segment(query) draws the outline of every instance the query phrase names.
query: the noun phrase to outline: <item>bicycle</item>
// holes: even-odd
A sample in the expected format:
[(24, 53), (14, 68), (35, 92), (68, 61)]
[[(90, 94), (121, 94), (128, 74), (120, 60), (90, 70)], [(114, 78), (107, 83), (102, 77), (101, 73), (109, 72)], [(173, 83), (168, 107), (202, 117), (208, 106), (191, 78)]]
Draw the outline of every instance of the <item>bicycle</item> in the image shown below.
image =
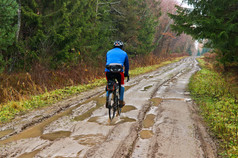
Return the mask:
[[(109, 119), (111, 120), (115, 117), (116, 111), (119, 116), (120, 116), (121, 112), (121, 109), (119, 105), (119, 101), (120, 87), (118, 81), (117, 82), (116, 77), (114, 77), (116, 73), (121, 72), (121, 70), (124, 68), (120, 65), (111, 65), (106, 67), (112, 72), (112, 79), (110, 80), (108, 80), (107, 84), (106, 91), (108, 91), (108, 96), (106, 98), (106, 107), (108, 107), (109, 113)], [(128, 75), (127, 82), (129, 81), (129, 77)]]

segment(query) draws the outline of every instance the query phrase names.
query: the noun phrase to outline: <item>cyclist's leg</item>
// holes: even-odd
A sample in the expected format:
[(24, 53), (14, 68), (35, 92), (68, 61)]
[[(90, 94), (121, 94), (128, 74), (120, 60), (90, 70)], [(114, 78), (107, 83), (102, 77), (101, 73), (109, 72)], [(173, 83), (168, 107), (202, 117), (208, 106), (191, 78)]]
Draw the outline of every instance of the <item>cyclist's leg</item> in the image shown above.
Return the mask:
[(120, 107), (123, 107), (125, 105), (124, 98), (124, 89), (125, 91), (124, 84), (124, 73), (122, 72), (120, 72), (120, 81), (118, 81), (120, 85), (120, 97), (119, 101), (120, 103)]
[[(112, 79), (111, 73), (109, 72), (104, 73), (106, 74), (106, 76), (107, 82)], [(107, 91), (107, 87), (106, 90), (106, 98), (110, 97), (109, 96), (109, 92)], [(110, 108), (109, 107), (107, 100), (106, 101), (106, 108)]]
[[(107, 83), (108, 81), (108, 77), (110, 77), (108, 72), (105, 72)], [(109, 93), (108, 95), (107, 87), (106, 89), (106, 97), (108, 97)]]

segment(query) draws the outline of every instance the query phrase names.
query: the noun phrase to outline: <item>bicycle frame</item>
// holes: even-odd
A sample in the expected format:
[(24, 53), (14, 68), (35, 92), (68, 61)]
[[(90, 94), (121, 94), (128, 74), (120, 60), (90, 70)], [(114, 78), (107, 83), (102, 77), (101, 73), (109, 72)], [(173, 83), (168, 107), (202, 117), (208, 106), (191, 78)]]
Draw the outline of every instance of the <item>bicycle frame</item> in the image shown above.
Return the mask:
[(120, 115), (121, 109), (119, 106), (119, 85), (116, 81), (115, 79), (113, 80), (109, 80), (107, 86), (108, 95), (107, 98), (106, 103), (108, 104), (109, 116), (110, 120), (112, 120), (115, 116), (116, 110), (119, 116)]

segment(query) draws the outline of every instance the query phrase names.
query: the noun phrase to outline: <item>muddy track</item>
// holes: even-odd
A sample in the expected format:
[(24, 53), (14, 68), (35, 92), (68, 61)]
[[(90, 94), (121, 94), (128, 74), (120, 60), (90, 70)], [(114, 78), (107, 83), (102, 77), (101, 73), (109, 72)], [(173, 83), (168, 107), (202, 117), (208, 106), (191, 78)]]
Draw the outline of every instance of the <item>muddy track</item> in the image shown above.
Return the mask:
[(176, 63), (165, 66), (155, 71), (136, 77), (126, 84), (125, 99), (126, 105), (122, 110), (122, 114), (111, 121), (108, 120), (108, 112), (105, 106), (105, 98), (104, 87), (100, 87), (84, 93), (56, 104), (51, 107), (40, 109), (18, 117), (12, 122), (1, 126), (0, 133), (0, 157), (34, 157), (38, 158), (51, 157), (93, 157), (97, 158), (124, 157), (142, 158), (147, 157), (161, 157), (167, 158), (174, 157), (193, 158), (207, 157), (211, 158), (216, 157), (216, 147), (206, 130), (201, 118), (198, 114), (197, 107), (193, 103), (187, 91), (187, 85), (192, 74), (199, 70), (195, 58), (190, 57), (182, 60)]

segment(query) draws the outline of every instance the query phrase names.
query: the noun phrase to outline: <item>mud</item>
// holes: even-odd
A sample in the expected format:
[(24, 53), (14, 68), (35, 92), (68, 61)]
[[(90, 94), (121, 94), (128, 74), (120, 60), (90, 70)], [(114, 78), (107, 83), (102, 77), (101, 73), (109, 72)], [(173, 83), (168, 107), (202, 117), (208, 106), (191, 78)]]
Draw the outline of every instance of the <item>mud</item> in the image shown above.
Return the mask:
[(134, 110), (136, 110), (136, 107), (129, 105), (127, 105), (123, 107), (121, 112), (123, 113), (128, 112)]
[(77, 157), (114, 158), (131, 157), (135, 158), (144, 157), (175, 158), (179, 157), (186, 158), (200, 158), (207, 157), (211, 158), (216, 157), (216, 147), (206, 130), (206, 128), (200, 116), (187, 91), (187, 85), (192, 74), (199, 70), (195, 58), (189, 57), (182, 60), (176, 63), (165, 66), (155, 71), (142, 75), (136, 77), (126, 84), (125, 98), (126, 106), (123, 107), (121, 115), (116, 117), (111, 121), (108, 118), (108, 111), (105, 107), (105, 98), (104, 87), (97, 88), (56, 104), (51, 107), (39, 109), (33, 112), (18, 117), (15, 121), (2, 125), (0, 129), (0, 157), (34, 157), (38, 158), (45, 157)]
[(143, 122), (143, 126), (144, 128), (148, 128), (153, 126), (155, 122), (154, 119), (155, 119), (155, 115), (153, 114), (148, 114)]
[[(148, 139), (152, 137), (153, 136), (153, 132), (149, 130), (142, 130), (140, 133), (140, 138), (143, 139)], [(136, 146), (139, 147), (139, 146), (140, 145)]]
[(71, 132), (67, 131), (59, 131), (55, 132), (46, 134), (40, 136), (40, 138), (45, 140), (54, 141), (57, 139), (61, 138), (68, 137), (70, 136)]
[(6, 130), (0, 131), (0, 138), (1, 138), (8, 135), (14, 131), (13, 129), (10, 129)]
[(152, 101), (154, 106), (159, 106), (163, 100), (162, 98), (152, 98), (151, 101)]

